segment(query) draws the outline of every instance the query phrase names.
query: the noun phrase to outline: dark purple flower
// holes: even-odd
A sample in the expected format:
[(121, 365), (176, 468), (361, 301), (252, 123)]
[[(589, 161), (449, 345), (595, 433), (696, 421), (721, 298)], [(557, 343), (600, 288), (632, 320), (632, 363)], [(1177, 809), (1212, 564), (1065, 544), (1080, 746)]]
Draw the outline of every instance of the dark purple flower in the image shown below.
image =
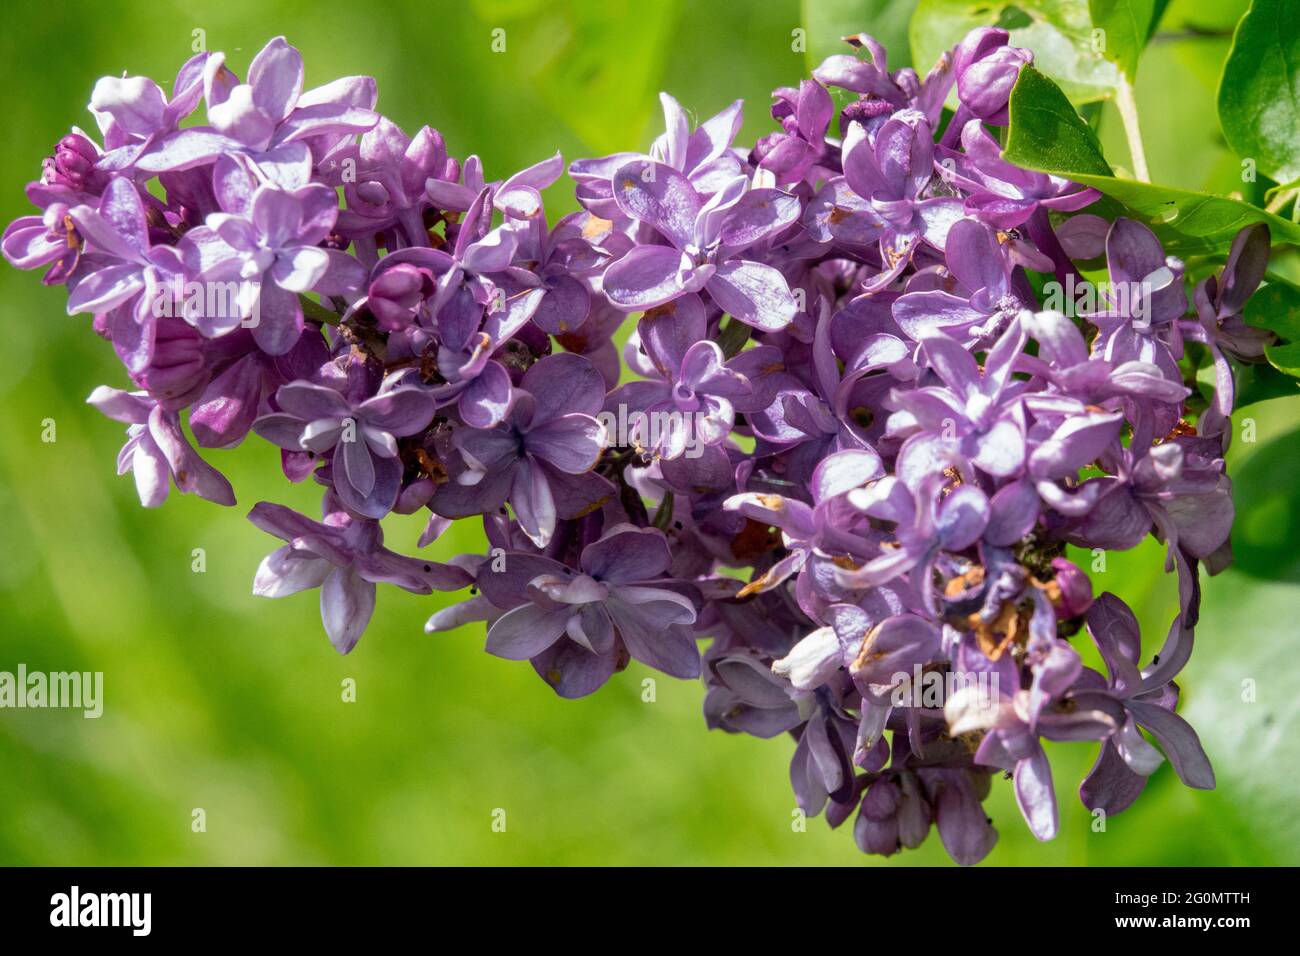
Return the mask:
[(308, 451), (320, 457), (331, 451), (333, 487), (341, 503), (357, 514), (374, 519), (381, 518), (394, 508), (401, 483), (402, 470), (396, 438), (417, 434), (429, 424), (434, 414), (434, 401), (426, 389), (398, 384), (356, 404), (335, 389), (301, 380), (280, 386), (275, 398), (280, 411), (262, 416), (252, 425), (258, 434), (285, 450)]
[(695, 603), (663, 578), (672, 557), (661, 532), (619, 524), (582, 550), (578, 570), (541, 555), (510, 552), (500, 555), (501, 569), (491, 559), (481, 566), (476, 580), (485, 597), (506, 612), (489, 627), (487, 642), (488, 653), (514, 660), (532, 659), (543, 677), (564, 697), (591, 692), (593, 678), (602, 683), (620, 666), (620, 655), (625, 654), (673, 676), (692, 679), (700, 674), (699, 656), (691, 626), (697, 617)]
[(942, 252), (950, 228), (961, 216), (961, 201), (949, 196), (925, 196), (934, 176), (934, 145), (931, 125), (923, 113), (911, 109), (898, 111), (871, 134), (862, 123), (851, 123), (842, 146), (844, 176), (827, 182), (804, 212), (803, 223), (815, 239), (855, 246), (878, 244), (883, 269), (864, 283), (863, 291), (879, 291), (895, 280), (908, 265), (922, 240)]
[(607, 481), (591, 472), (606, 444), (605, 429), (596, 418), (604, 402), (604, 382), (598, 371), (586, 359), (565, 353), (551, 356), (535, 363), (521, 379), (521, 393), (505, 422), (491, 429), (467, 429), (457, 432), (457, 448), (466, 466), (452, 481), (440, 486), (430, 505), (434, 511), (450, 518), (492, 512), (509, 502), (521, 527), (539, 547), (544, 547), (553, 535), (558, 519), (574, 517), (595, 507), (613, 492)]

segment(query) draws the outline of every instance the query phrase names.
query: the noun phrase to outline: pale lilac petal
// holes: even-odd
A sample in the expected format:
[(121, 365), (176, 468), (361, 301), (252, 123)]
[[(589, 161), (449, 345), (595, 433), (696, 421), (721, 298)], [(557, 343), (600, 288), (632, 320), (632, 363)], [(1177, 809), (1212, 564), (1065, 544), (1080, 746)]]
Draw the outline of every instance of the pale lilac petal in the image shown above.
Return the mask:
[(629, 216), (652, 226), (680, 249), (689, 244), (693, 238), (696, 219), (701, 207), (701, 201), (693, 186), (681, 173), (667, 165), (646, 160), (636, 160), (618, 169), (612, 176), (613, 194), (620, 208)]
[(663, 574), (671, 562), (671, 555), (664, 533), (654, 529), (645, 529), (622, 525), (609, 530), (601, 539), (583, 549), (581, 561), (584, 572), (601, 581), (615, 583), (652, 580)]
[(596, 416), (604, 406), (605, 392), (604, 378), (589, 360), (579, 355), (566, 352), (547, 356), (531, 366), (521, 381), (521, 386), (536, 399), (532, 422), (536, 424), (564, 415), (575, 414)]
[(346, 418), (352, 414), (352, 408), (340, 393), (331, 388), (314, 384), (304, 381), (294, 381), (281, 386), (276, 395), (276, 400), (282, 410), (306, 422), (324, 418)]
[(691, 628), (674, 622), (680, 620), (681, 608), (676, 603), (664, 602), (630, 604), (618, 599), (610, 599), (605, 605), (630, 654), (639, 661), (672, 676), (684, 679), (694, 679), (700, 675), (700, 657)]
[(435, 402), (428, 392), (416, 387), (399, 387), (380, 394), (363, 402), (357, 409), (357, 415), (369, 425), (401, 438), (422, 431), (432, 419), (435, 411)]
[(1058, 813), (1050, 766), (1045, 753), (1039, 746), (1030, 757), (1017, 763), (1014, 772), (1014, 786), (1017, 802), (1031, 831), (1039, 840), (1045, 841), (1055, 838), (1058, 825)]
[(557, 611), (547, 610), (532, 604), (524, 604), (508, 612), (496, 620), (488, 631), (486, 649), (489, 654), (512, 660), (524, 660), (534, 657), (547, 649), (564, 634), (567, 622), (572, 610), (567, 608)]
[(247, 79), (252, 89), (253, 102), (275, 122), (285, 119), (296, 103), (303, 89), (304, 71), (302, 57), (298, 50), (287, 43), (284, 37), (276, 37), (267, 43), (251, 62)]
[(555, 530), (557, 519), (556, 507), (547, 476), (540, 465), (525, 458), (520, 460), (514, 472), (509, 494), (509, 500), (521, 528), (538, 547), (545, 547)]
[(531, 455), (549, 463), (565, 473), (579, 474), (590, 470), (596, 463), (604, 446), (606, 437), (604, 427), (599, 421), (587, 415), (571, 414), (552, 419), (529, 431), (524, 440), (525, 447)]
[(764, 331), (774, 332), (785, 328), (797, 314), (798, 309), (785, 278), (777, 269), (764, 264), (741, 260), (721, 264), (705, 286), (709, 294), (723, 311), (740, 321)]
[(1128, 705), (1136, 721), (1154, 736), (1182, 782), (1187, 786), (1199, 789), (1214, 789), (1216, 785), (1215, 774), (1194, 730), (1184, 719), (1154, 703), (1144, 701), (1130, 700)]
[(375, 585), (364, 580), (350, 567), (335, 568), (325, 579), (321, 586), (320, 603), (322, 620), (331, 643), (340, 654), (347, 654), (354, 648), (373, 614), (375, 603)]
[(603, 278), (603, 289), (610, 302), (624, 311), (649, 309), (671, 301), (686, 291), (683, 278), (691, 268), (690, 260), (675, 249), (665, 246), (637, 246), (619, 260), (608, 267)]
[(283, 597), (321, 586), (334, 568), (329, 562), (286, 544), (263, 559), (254, 577), (253, 594), (271, 598)]
[(326, 250), (311, 246), (289, 247), (279, 253), (270, 271), (271, 277), (282, 288), (295, 293), (305, 292), (315, 287), (320, 278), (326, 273), (330, 263), (330, 258)]
[(801, 204), (796, 197), (775, 189), (755, 189), (749, 191), (731, 208), (722, 224), (719, 238), (732, 255), (742, 251), (796, 222), (801, 214)]

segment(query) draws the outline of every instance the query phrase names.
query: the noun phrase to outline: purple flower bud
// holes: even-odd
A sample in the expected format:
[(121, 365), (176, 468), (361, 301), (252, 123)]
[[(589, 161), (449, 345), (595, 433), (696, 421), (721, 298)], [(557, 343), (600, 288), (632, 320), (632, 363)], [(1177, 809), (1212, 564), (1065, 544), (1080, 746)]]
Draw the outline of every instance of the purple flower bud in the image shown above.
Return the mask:
[(1010, 94), (1022, 67), (1032, 62), (1032, 54), (1027, 50), (1006, 45), (1009, 35), (1004, 29), (982, 28), (971, 32), (956, 48), (954, 58), (958, 97), (970, 114), (994, 125), (1005, 126), (1008, 121), (1008, 106)]
[(59, 141), (52, 156), (44, 161), (41, 182), (47, 185), (62, 186), (77, 192), (98, 195), (107, 181), (107, 177), (95, 169), (99, 158), (99, 151), (86, 137), (78, 133), (70, 133)]
[(1092, 586), (1089, 577), (1075, 564), (1063, 558), (1057, 557), (1050, 562), (1056, 573), (1055, 580), (1060, 590), (1060, 598), (1056, 608), (1058, 619), (1068, 620), (1080, 617), (1087, 612), (1092, 603)]

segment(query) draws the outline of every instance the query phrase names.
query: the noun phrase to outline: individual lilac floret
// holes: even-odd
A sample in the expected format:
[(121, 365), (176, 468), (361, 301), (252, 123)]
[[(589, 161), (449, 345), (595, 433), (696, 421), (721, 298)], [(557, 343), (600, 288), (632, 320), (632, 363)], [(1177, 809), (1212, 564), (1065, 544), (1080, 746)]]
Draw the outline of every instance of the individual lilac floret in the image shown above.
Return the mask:
[(945, 476), (935, 473), (925, 477), (914, 491), (897, 477), (887, 476), (865, 488), (852, 491), (848, 496), (849, 503), (869, 517), (894, 524), (896, 540), (864, 564), (837, 567), (835, 576), (840, 585), (847, 588), (879, 587), (910, 571), (922, 591), (927, 605), (933, 606), (933, 563), (941, 550), (962, 551), (978, 541), (989, 524), (991, 509), (987, 496), (977, 486), (964, 483), (947, 492), (943, 491)]
[(1032, 53), (1028, 50), (1008, 45), (1009, 32), (996, 28), (982, 28), (971, 31), (954, 50), (954, 70), (957, 92), (961, 107), (950, 122), (949, 130), (960, 131), (972, 116), (996, 126), (1006, 126), (1009, 120), (1009, 97), (1022, 68), (1032, 62)]
[(280, 411), (260, 417), (252, 426), (258, 434), (282, 448), (293, 451), (308, 451), (320, 457), (331, 451), (333, 486), (342, 504), (359, 515), (378, 520), (393, 509), (400, 489), (403, 470), (396, 439), (421, 432), (434, 416), (434, 401), (427, 391), (415, 386), (394, 384), (373, 397), (355, 404), (334, 388), (296, 380), (280, 387), (275, 396)]
[(167, 499), (171, 482), (183, 493), (193, 493), (218, 504), (233, 506), (236, 500), (229, 482), (196, 453), (183, 433), (178, 413), (166, 411), (144, 392), (128, 392), (101, 386), (86, 400), (108, 417), (128, 425), (128, 439), (118, 456), (118, 475), (133, 472), (141, 503), (146, 507), (158, 507)]
[(83, 243), (69, 214), (69, 207), (61, 203), (48, 205), (42, 215), (23, 216), (14, 220), (5, 228), (1, 247), (6, 260), (13, 266), (20, 269), (37, 269), (50, 266), (41, 280), (47, 285), (56, 285), (65, 283), (80, 261)]
[(943, 332), (970, 347), (981, 348), (990, 344), (1003, 334), (1019, 313), (1031, 305), (1029, 290), (1013, 281), (1014, 264), (1007, 245), (1000, 243), (992, 230), (976, 221), (964, 219), (952, 224), (946, 256), (949, 274), (959, 284), (955, 287), (914, 281), (892, 305), (892, 317), (910, 337), (918, 341), (935, 332)]
[(774, 92), (775, 103), (772, 109), (773, 117), (782, 124), (784, 131), (764, 137), (756, 144), (751, 159), (759, 169), (770, 172), (779, 186), (801, 182), (823, 158), (826, 151), (825, 139), (828, 126), (835, 113), (834, 103), (826, 89), (814, 80), (802, 80), (797, 90), (783, 89)]
[(317, 245), (332, 231), (338, 210), (334, 192), (321, 184), (309, 184), (289, 191), (269, 183), (258, 187), (249, 200), (244, 192), (218, 191), (224, 212), (210, 215), (206, 225), (188, 231), (185, 242), (195, 253), (197, 281), (208, 284), (225, 282), (237, 284), (239, 308), (218, 316), (206, 314), (197, 321), (201, 331), (210, 336), (223, 335), (238, 324), (250, 325), (258, 345), (270, 355), (283, 355), (293, 347), (303, 328), (303, 310), (298, 294), (311, 290), (330, 295), (359, 290), (365, 280), (365, 270), (357, 260), (342, 252)]
[(92, 91), (89, 109), (94, 114), (103, 137), (107, 153), (95, 162), (102, 171), (128, 170), (138, 158), (161, 138), (178, 130), (180, 122), (194, 111), (203, 95), (210, 53), (202, 52), (194, 55), (177, 72), (170, 99), (158, 84), (146, 77), (102, 77)]
[(760, 738), (770, 738), (795, 728), (803, 720), (790, 683), (775, 675), (758, 653), (747, 648), (715, 656), (710, 662), (711, 681), (704, 705), (706, 720), (710, 726), (733, 732), (747, 733)]
[(1016, 395), (1021, 389), (1011, 375), (1027, 336), (1022, 323), (1014, 320), (989, 350), (981, 369), (974, 356), (954, 339), (940, 332), (926, 337), (921, 344), (927, 361), (944, 385), (893, 391), (893, 401), (903, 409), (890, 420), (891, 430), (901, 434), (917, 427), (938, 444), (951, 449), (989, 475), (1000, 477), (1014, 475), (1023, 467), (1026, 457), (1024, 416)]
[(1180, 438), (1139, 451), (1128, 448), (1112, 449), (1105, 461), (1111, 474), (1087, 479), (1080, 491), (1098, 490), (1095, 506), (1069, 530), (1070, 539), (1085, 546), (1120, 550), (1134, 547), (1154, 529), (1166, 543), (1169, 568), (1178, 567), (1181, 608), (1190, 625), (1196, 621), (1199, 597), (1194, 560), (1212, 560), (1229, 539), (1235, 512), (1231, 494), (1231, 481), (1224, 472), (1222, 458), (1198, 455), (1195, 440)]
[(560, 519), (572, 518), (596, 507), (614, 491), (607, 481), (591, 472), (607, 442), (604, 426), (596, 419), (604, 400), (604, 382), (598, 371), (583, 357), (564, 353), (539, 360), (521, 379), (521, 393), (506, 421), (495, 428), (458, 430), (456, 446), (467, 467), (452, 481), (440, 486), (429, 507), (448, 518), (493, 512), (508, 501), (522, 530), (541, 548), (549, 542)]
[(1229, 356), (1244, 362), (1258, 362), (1263, 359), (1265, 348), (1277, 338), (1272, 332), (1247, 325), (1242, 315), (1246, 302), (1259, 286), (1265, 275), (1270, 251), (1270, 235), (1268, 225), (1261, 223), (1243, 229), (1235, 238), (1221, 274), (1206, 278), (1196, 285), (1193, 300), (1198, 322), (1180, 322), (1183, 335), (1208, 347), (1214, 360), (1216, 372), (1215, 407), (1226, 418), (1234, 407), (1235, 387)]
[(96, 167), (103, 159), (100, 148), (82, 132), (75, 128), (56, 144), (54, 154), (43, 162), (40, 184), (29, 184), (28, 197), (38, 205), (47, 205), (52, 201), (89, 203), (102, 192), (111, 177)]
[(977, 120), (972, 120), (961, 128), (961, 152), (940, 152), (941, 158), (953, 160), (951, 164), (944, 163), (944, 179), (968, 194), (964, 206), (965, 212), (998, 229), (1008, 230), (1025, 224), (1037, 215), (1045, 223), (1048, 211), (1064, 212), (1082, 209), (1101, 197), (1096, 189), (1082, 187), (1063, 178), (1022, 169), (1002, 160), (999, 144)]
[(815, 469), (811, 483), (811, 503), (772, 494), (749, 492), (730, 497), (723, 507), (780, 530), (789, 554), (744, 587), (736, 596), (741, 597), (772, 590), (816, 559), (831, 560), (831, 555), (846, 555), (865, 562), (874, 556), (867, 542), (849, 529), (851, 508), (845, 495), (870, 483), (885, 479), (883, 464), (873, 449), (854, 449), (828, 455)]
[(863, 291), (879, 291), (895, 280), (908, 265), (922, 239), (940, 251), (944, 250), (949, 229), (961, 216), (961, 201), (950, 196), (926, 196), (934, 174), (932, 126), (918, 110), (903, 110), (891, 117), (871, 137), (862, 123), (850, 123), (843, 147), (844, 176), (828, 182), (804, 211), (803, 224), (820, 241), (834, 240), (850, 246), (877, 244), (883, 268), (863, 284)]
[(1117, 364), (1127, 361), (1144, 361), (1158, 366), (1167, 377), (1178, 380), (1180, 376), (1177, 363), (1182, 354), (1181, 330), (1177, 321), (1187, 312), (1187, 297), (1182, 283), (1183, 265), (1179, 259), (1166, 256), (1158, 239), (1148, 227), (1136, 221), (1120, 218), (1112, 226), (1106, 240), (1106, 252), (1110, 281), (1108, 294), (1095, 312), (1085, 317), (1100, 329), (1092, 349), (1107, 360)]
[(482, 564), (476, 580), (485, 597), (507, 611), (489, 627), (487, 642), (488, 653), (514, 660), (532, 659), (540, 674), (564, 697), (589, 693), (624, 664), (626, 655), (673, 676), (690, 679), (700, 675), (699, 656), (691, 626), (697, 617), (695, 603), (663, 578), (672, 558), (664, 536), (656, 530), (617, 524), (582, 550), (578, 571), (544, 556), (510, 552)]
[(669, 461), (685, 455), (698, 457), (704, 447), (720, 445), (731, 433), (737, 413), (757, 412), (772, 400), (767, 383), (782, 366), (782, 355), (776, 348), (759, 346), (727, 360), (717, 343), (706, 339), (706, 310), (697, 295), (688, 294), (675, 301), (647, 312), (638, 325), (638, 340), (657, 378), (629, 383), (610, 393), (605, 404), (605, 412), (617, 421), (620, 415), (631, 424), (628, 442)]
[(1192, 633), (1176, 618), (1165, 646), (1150, 666), (1140, 670), (1141, 640), (1137, 621), (1132, 611), (1113, 594), (1105, 593), (1096, 601), (1088, 615), (1088, 632), (1100, 652), (1110, 677), (1107, 681), (1094, 671), (1087, 671), (1069, 695), (1079, 706), (1108, 712), (1116, 728), (1107, 736), (1092, 770), (1079, 788), (1080, 798), (1090, 810), (1101, 808), (1111, 815), (1130, 806), (1164, 758), (1140, 733), (1139, 726), (1155, 737), (1182, 782), (1191, 788), (1214, 789), (1216, 777), (1193, 728), (1174, 712), (1180, 692), (1172, 680), (1186, 664), (1192, 650)]
[[(350, 236), (369, 236), (384, 230), (393, 230), (398, 239), (393, 248), (430, 245), (423, 216), (430, 203), (424, 190), (427, 180), (444, 178), (455, 166), (454, 160), (449, 160), (443, 139), (437, 131), (425, 125), (411, 138), (390, 120), (381, 117), (375, 126), (362, 135), (355, 159), (355, 170), (342, 181), (348, 207), (339, 214), (337, 228), (342, 234)], [(346, 158), (336, 156), (336, 163)]]
[(67, 214), (89, 246), (69, 282), (68, 312), (108, 313), (108, 330), (116, 349), (131, 372), (140, 372), (153, 357), (156, 320), (176, 297), (175, 284), (185, 278), (183, 259), (174, 246), (152, 246), (145, 205), (136, 187), (126, 178), (113, 179), (96, 208), (78, 205)]
[[(1073, 410), (1081, 413), (1087, 405), (1113, 406), (1117, 399), (1147, 400), (1180, 406), (1190, 392), (1181, 382), (1181, 377), (1168, 378), (1164, 369), (1154, 363), (1137, 360), (1113, 362), (1090, 350), (1077, 324), (1059, 312), (1046, 311), (1022, 316), (1021, 320), (1030, 335), (1038, 344), (1038, 355), (1022, 354), (1016, 358), (1016, 370), (1035, 374), (1050, 385), (1049, 392), (1074, 402)], [(1029, 400), (1043, 408), (1045, 396), (1038, 395)]]
[(376, 583), (389, 583), (418, 594), (461, 589), (471, 583), (471, 576), (458, 567), (399, 555), (383, 547), (383, 534), (377, 521), (352, 516), (326, 497), (324, 523), (313, 521), (286, 507), (265, 502), (255, 505), (248, 517), (260, 529), (289, 542), (264, 558), (254, 578), (253, 593), (265, 597), (283, 597), (319, 586), (321, 615), (330, 642), (342, 655), (351, 652), (373, 615)]
[(335, 139), (370, 130), (380, 118), (373, 110), (376, 94), (374, 79), (366, 77), (347, 77), (305, 92), (302, 55), (281, 36), (269, 41), (250, 63), (247, 83), (242, 83), (224, 64), (224, 54), (213, 53), (204, 64), (203, 83), (209, 126), (189, 127), (160, 137), (132, 162), (137, 172), (154, 173), (183, 170), (210, 163), (223, 154), (246, 151), (257, 156), (286, 143), (306, 142), (325, 152)]
[[(732, 143), (742, 124), (742, 101), (737, 100), (692, 131), (686, 112), (672, 95), (660, 93), (667, 131), (656, 139), (649, 153), (649, 159), (669, 166), (687, 178), (701, 195), (711, 195), (745, 171), (743, 165), (732, 149)], [(624, 215), (615, 199), (613, 173), (632, 160), (647, 158), (643, 154), (621, 152), (597, 159), (574, 160), (567, 171), (576, 184), (577, 199), (593, 214), (609, 221)]]
[(613, 195), (625, 215), (654, 229), (668, 245), (639, 245), (607, 269), (603, 287), (611, 302), (628, 312), (648, 309), (670, 302), (684, 294), (706, 290), (719, 308), (741, 322), (770, 332), (787, 326), (798, 310), (784, 275), (771, 266), (742, 257), (747, 250), (798, 221), (799, 200), (775, 189), (749, 189), (743, 177), (733, 180), (706, 202), (689, 181), (670, 166), (636, 159), (613, 174)]

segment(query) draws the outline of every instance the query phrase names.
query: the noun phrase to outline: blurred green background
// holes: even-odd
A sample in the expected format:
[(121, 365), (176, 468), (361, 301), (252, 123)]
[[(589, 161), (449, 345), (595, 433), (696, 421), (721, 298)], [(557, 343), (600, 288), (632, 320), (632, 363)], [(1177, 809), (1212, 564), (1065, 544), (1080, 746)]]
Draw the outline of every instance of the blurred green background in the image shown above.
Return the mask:
[[(700, 684), (659, 679), (654, 703), (641, 700), (646, 670), (635, 664), (592, 699), (558, 700), (528, 667), (484, 655), (481, 626), (431, 638), (421, 624), (441, 600), (381, 588), (377, 618), (349, 658), (334, 653), (320, 628), (315, 592), (273, 602), (249, 594), (257, 561), (277, 544), (243, 520), (250, 505), (268, 499), (316, 511), (315, 487), (292, 487), (278, 477), (276, 450), (260, 441), (208, 457), (232, 479), (240, 504), (230, 511), (175, 493), (161, 510), (140, 509), (131, 480), (112, 473), (122, 429), (82, 403), (96, 384), (127, 384), (109, 347), (90, 332), (88, 316), (66, 317), (63, 291), (0, 268), (4, 360), (0, 394), (0, 669), (104, 671), (106, 707), (99, 721), (68, 711), (0, 711), (0, 864), (947, 864), (937, 838), (888, 862), (860, 855), (847, 831), (831, 832), (820, 819), (792, 830), (788, 738), (768, 742), (704, 731)], [(381, 109), (411, 133), (426, 121), (442, 131), (454, 156), (478, 152), (495, 178), (561, 149), (567, 159), (645, 146), (661, 127), (656, 92), (668, 89), (700, 118), (743, 96), (748, 141), (768, 130), (768, 91), (805, 75), (805, 55), (791, 49), (793, 29), (804, 27), (819, 54), (850, 29), (879, 32), (891, 41), (891, 66), (906, 62), (906, 4), (869, 2), (849, 25), (790, 0), (738, 2), (483, 0), (372, 5), (228, 0), (218, 4), (170, 2), (80, 8), (75, 4), (8, 4), (0, 41), (9, 147), (0, 154), (0, 211), (5, 221), (28, 211), (21, 190), (70, 123), (94, 127), (85, 105), (97, 76), (125, 71), (169, 83), (200, 28), (240, 74), (266, 39), (283, 32), (306, 56), (309, 87), (352, 72), (378, 77)], [(1197, 651), (1184, 676), (1184, 712), (1198, 729), (1220, 777), (1216, 793), (1186, 791), (1166, 764), (1136, 806), (1096, 832), (1074, 792), (1096, 753), (1090, 744), (1052, 748), (1063, 826), (1058, 840), (1041, 845), (1023, 827), (1007, 784), (997, 780), (988, 808), (1002, 836), (988, 864), (1299, 864), (1296, 654), (1299, 627), (1300, 403), (1293, 396), (1240, 409), (1230, 464), (1242, 513), (1236, 536), (1240, 567), (1207, 582)], [(1175, 2), (1144, 61), (1137, 89), (1153, 179), (1194, 188), (1236, 189), (1237, 166), (1214, 121), (1214, 89), (1239, 5)], [(1151, 541), (1132, 555), (1112, 555), (1096, 583), (1130, 601), (1143, 618), (1149, 654), (1166, 630), (1177, 601), (1161, 548)], [(389, 544), (413, 550), (421, 519), (390, 519)], [(1108, 105), (1099, 120), (1109, 155), (1123, 162), (1123, 137)], [(439, 556), (477, 545), (474, 529), (433, 546)], [(552, 214), (573, 208), (561, 185), (549, 197)], [(506, 29), (506, 52), (491, 52), (491, 30)], [(206, 549), (207, 572), (191, 571), (192, 549)], [(57, 422), (57, 442), (41, 442), (43, 419)], [(193, 809), (206, 811), (206, 832), (191, 831)], [(356, 679), (357, 701), (342, 701), (344, 679)], [(493, 831), (494, 810), (506, 810), (506, 832)], [(1243, 701), (1243, 681), (1254, 681), (1254, 702)], [(1256, 442), (1239, 440), (1249, 418)]]

